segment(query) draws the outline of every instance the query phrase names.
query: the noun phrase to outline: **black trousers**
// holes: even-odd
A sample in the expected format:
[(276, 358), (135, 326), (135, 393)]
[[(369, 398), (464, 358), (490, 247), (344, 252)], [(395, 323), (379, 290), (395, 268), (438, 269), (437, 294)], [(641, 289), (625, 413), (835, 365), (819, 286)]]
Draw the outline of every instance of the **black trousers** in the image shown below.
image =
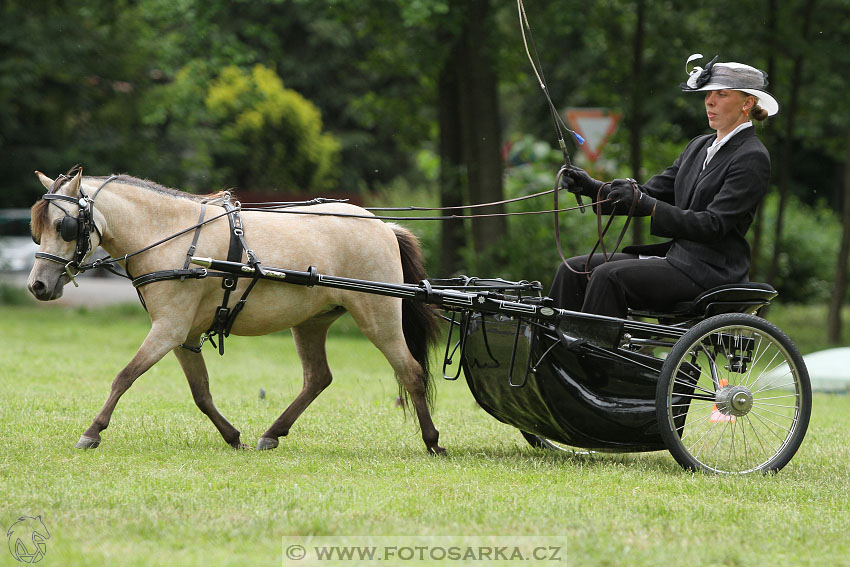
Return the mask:
[(606, 264), (601, 254), (596, 254), (587, 262), (587, 256), (569, 258), (568, 263), (576, 271), (591, 271), (590, 276), (574, 273), (561, 263), (549, 294), (557, 307), (569, 310), (625, 318), (629, 308), (647, 310), (669, 310), (677, 303), (693, 299), (706, 290), (663, 258), (652, 258), (640, 259), (637, 255), (618, 253), (610, 257)]

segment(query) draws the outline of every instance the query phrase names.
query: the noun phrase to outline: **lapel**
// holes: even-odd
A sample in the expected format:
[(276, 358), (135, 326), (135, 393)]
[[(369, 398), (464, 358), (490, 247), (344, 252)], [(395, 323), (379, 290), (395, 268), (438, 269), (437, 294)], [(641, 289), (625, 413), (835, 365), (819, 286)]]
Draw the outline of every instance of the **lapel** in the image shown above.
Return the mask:
[(694, 191), (702, 171), (702, 164), (705, 160), (707, 153), (707, 149), (713, 141), (714, 136), (708, 135), (702, 142), (699, 148), (695, 148), (695, 153), (691, 159), (690, 164), (686, 165), (684, 177), (681, 183), (682, 190), (681, 199), (677, 198), (677, 206), (684, 209), (688, 208)]
[(685, 199), (684, 208), (690, 208), (693, 198), (699, 187), (706, 180), (712, 178), (712, 172), (719, 168), (731, 159), (737, 149), (747, 139), (755, 134), (755, 127), (750, 127), (739, 132), (719, 149), (706, 167), (702, 170), (702, 165), (707, 154), (707, 149), (713, 141), (715, 137), (710, 136), (698, 155), (700, 160), (693, 165), (697, 172), (692, 183), (688, 185), (689, 191)]

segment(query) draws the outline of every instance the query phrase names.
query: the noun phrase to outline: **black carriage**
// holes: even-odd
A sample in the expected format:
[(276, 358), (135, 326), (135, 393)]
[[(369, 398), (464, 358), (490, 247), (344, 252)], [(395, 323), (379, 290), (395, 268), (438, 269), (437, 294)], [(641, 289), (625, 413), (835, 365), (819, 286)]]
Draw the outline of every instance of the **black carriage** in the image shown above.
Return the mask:
[[(631, 452), (666, 450), (686, 469), (729, 474), (778, 471), (790, 461), (805, 436), (811, 410), (811, 386), (803, 359), (795, 345), (778, 327), (755, 314), (778, 294), (770, 285), (753, 283), (726, 285), (709, 291), (667, 313), (632, 312), (627, 320), (558, 309), (542, 294), (539, 282), (510, 282), (500, 279), (456, 278), (448, 280), (428, 280), (416, 284), (391, 284), (323, 275), (311, 268), (305, 272), (263, 267), (260, 277), (293, 284), (327, 286), (392, 296), (433, 304), (451, 315), (442, 374), (451, 381), (463, 375), (478, 404), (495, 418), (517, 428), (532, 446), (550, 449), (582, 448), (596, 451)], [(194, 257), (193, 262), (219, 270), (254, 275), (254, 266)]]
[[(515, 313), (464, 312), (454, 319), (460, 336), (447, 353), (447, 361), (458, 355), (465, 379), (479, 405), (495, 418), (518, 428), (532, 446), (550, 449), (582, 448), (597, 451), (628, 452), (668, 450), (684, 468), (720, 473), (775, 472), (789, 462), (805, 436), (811, 409), (811, 390), (807, 372), (798, 349), (779, 328), (754, 314), (777, 296), (771, 286), (753, 283), (721, 286), (668, 313), (635, 313), (627, 320), (563, 311), (556, 320), (542, 321)], [(523, 304), (546, 306), (549, 299), (522, 295), (540, 286), (479, 281), (475, 285), (496, 288)]]

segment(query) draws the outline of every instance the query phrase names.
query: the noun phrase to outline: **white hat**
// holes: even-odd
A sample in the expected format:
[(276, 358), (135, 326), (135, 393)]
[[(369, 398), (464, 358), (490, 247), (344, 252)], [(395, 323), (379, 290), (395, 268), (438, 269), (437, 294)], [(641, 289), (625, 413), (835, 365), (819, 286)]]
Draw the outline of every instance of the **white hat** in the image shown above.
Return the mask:
[[(690, 71), (688, 81), (680, 85), (683, 91), (706, 91), (726, 89), (742, 91), (758, 98), (758, 103), (771, 117), (779, 112), (779, 103), (771, 94), (764, 90), (768, 83), (766, 73), (748, 65), (732, 62), (716, 63), (718, 57), (716, 56), (703, 68), (696, 66)], [(702, 54), (694, 54), (689, 57), (686, 63), (686, 72), (689, 62), (703, 58)]]

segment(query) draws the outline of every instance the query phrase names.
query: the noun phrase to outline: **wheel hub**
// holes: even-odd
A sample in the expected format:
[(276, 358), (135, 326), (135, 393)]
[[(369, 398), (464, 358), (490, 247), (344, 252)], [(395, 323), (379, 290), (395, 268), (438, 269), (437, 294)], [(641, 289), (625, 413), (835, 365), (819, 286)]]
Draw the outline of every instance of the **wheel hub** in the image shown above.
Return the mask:
[(743, 386), (737, 385), (735, 386), (727, 386), (718, 391), (716, 395), (716, 404), (719, 411), (727, 415), (743, 416), (749, 413), (753, 405), (753, 395), (751, 391)]

